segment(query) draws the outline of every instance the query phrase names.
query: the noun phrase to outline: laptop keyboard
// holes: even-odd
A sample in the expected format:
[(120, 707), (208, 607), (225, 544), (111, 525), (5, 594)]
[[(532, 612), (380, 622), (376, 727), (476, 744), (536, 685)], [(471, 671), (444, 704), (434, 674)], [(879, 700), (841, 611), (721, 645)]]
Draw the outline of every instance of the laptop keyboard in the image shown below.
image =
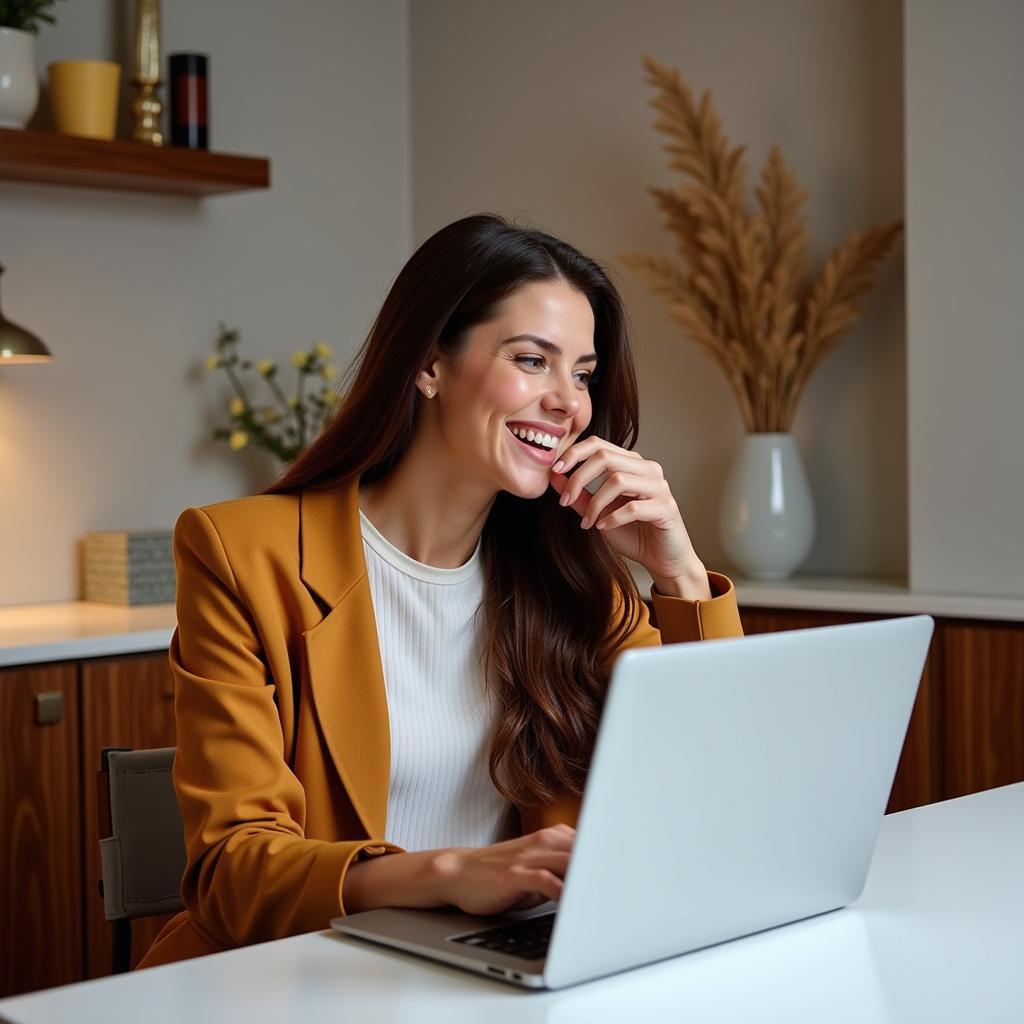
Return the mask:
[(452, 938), (452, 941), (529, 960), (543, 960), (547, 953), (555, 917), (555, 912)]

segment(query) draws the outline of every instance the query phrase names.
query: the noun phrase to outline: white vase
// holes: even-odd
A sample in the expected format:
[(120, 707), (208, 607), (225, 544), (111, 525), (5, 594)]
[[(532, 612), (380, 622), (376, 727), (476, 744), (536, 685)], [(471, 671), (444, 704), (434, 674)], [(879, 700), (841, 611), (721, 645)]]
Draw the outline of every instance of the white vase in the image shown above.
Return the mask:
[(786, 579), (799, 567), (809, 553), (815, 534), (815, 512), (802, 460), (793, 435), (786, 433), (746, 434), (734, 459), (725, 484), (719, 518), (720, 537), (730, 559), (745, 576), (759, 581), (777, 581)]
[(23, 129), (35, 112), (39, 97), (39, 85), (35, 64), (35, 36), (28, 32), (0, 26), (0, 127)]

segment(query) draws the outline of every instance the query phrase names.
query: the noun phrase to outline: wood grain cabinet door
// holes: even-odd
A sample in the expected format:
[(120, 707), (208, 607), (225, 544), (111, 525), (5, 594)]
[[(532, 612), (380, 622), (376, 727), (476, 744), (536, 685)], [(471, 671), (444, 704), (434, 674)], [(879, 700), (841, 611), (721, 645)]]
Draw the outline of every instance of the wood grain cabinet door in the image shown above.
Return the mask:
[(12, 995), (80, 980), (82, 967), (81, 820), (79, 789), (79, 722), (77, 665), (68, 662), (0, 670), (0, 717), (3, 739), (0, 748), (0, 894), (0, 996)]
[(943, 799), (949, 799), (1024, 780), (1024, 628), (1019, 624), (952, 620), (943, 624), (942, 635), (947, 681), (943, 704), (944, 739), (941, 769)]
[[(84, 781), (83, 807), (85, 922), (85, 977), (92, 978), (108, 975), (111, 969), (112, 925), (105, 919), (98, 884), (101, 875), (99, 859), (96, 780), (101, 750), (105, 745), (141, 749), (175, 745), (173, 682), (166, 651), (148, 654), (89, 660), (82, 663), (82, 777)], [(171, 914), (133, 920), (133, 966), (146, 950), (159, 929)]]

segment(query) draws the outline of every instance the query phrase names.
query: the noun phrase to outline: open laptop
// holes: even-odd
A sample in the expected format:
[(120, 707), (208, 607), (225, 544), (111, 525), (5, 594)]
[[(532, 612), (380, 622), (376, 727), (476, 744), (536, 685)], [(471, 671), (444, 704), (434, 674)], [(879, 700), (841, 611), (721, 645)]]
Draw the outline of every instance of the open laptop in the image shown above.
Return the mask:
[(631, 650), (620, 655), (614, 666), (561, 900), (518, 914), (484, 918), (448, 911), (381, 909), (333, 919), (333, 929), (528, 987), (556, 989), (677, 955), (845, 906), (861, 894), (883, 816), (934, 626), (928, 615)]

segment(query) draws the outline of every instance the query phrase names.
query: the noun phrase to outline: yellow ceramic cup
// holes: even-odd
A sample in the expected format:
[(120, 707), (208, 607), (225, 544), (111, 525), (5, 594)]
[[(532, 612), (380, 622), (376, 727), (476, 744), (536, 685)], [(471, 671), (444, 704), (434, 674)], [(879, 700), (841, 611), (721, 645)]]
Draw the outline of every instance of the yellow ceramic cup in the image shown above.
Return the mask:
[(121, 69), (118, 63), (94, 60), (66, 60), (49, 64), (48, 68), (51, 99), (56, 129), (61, 133), (109, 140), (115, 138), (118, 107), (119, 85)]

